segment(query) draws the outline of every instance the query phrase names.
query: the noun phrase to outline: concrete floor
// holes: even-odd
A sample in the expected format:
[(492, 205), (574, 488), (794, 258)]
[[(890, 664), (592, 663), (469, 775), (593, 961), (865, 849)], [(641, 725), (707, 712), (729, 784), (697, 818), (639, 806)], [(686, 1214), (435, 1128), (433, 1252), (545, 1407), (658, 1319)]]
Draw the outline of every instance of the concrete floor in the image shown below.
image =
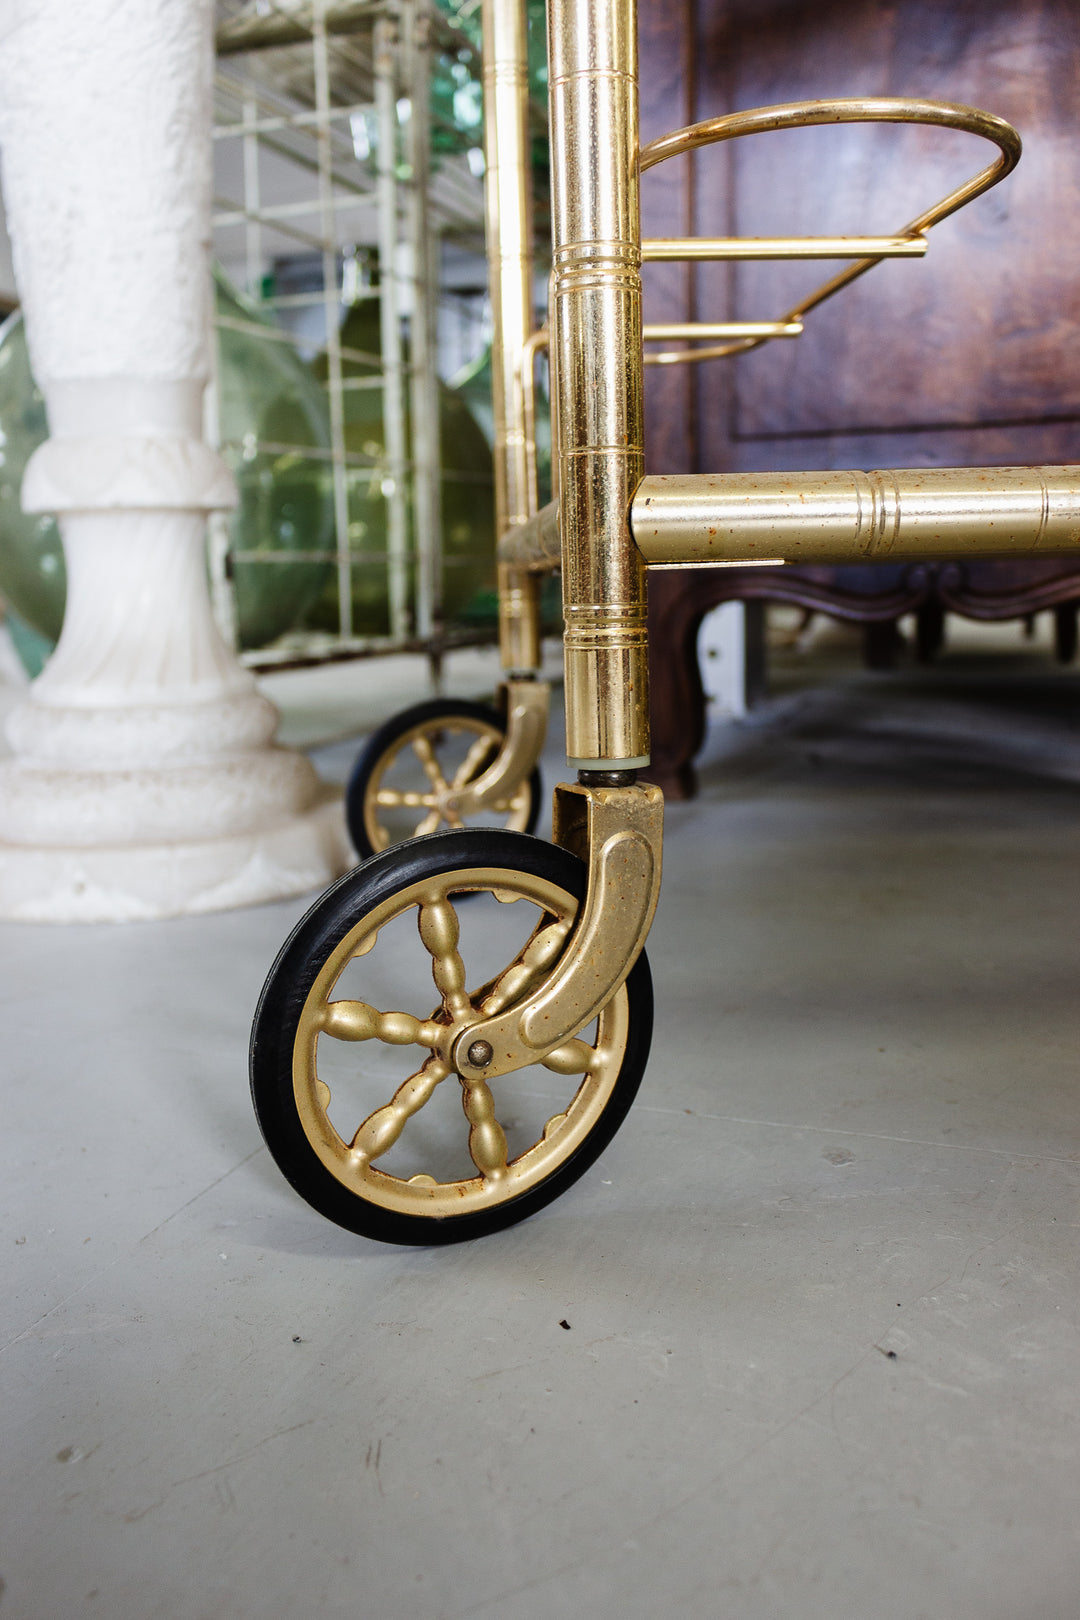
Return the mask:
[[(1016, 642), (997, 657), (955, 654), (937, 672), (863, 675), (848, 652), (778, 664), (776, 696), (746, 723), (712, 729), (697, 800), (670, 808), (664, 893), (649, 949), (658, 993), (653, 1056), (638, 1103), (611, 1148), (572, 1193), (527, 1224), (467, 1247), (384, 1250), (327, 1225), (292, 1194), (262, 1147), (247, 1096), (244, 1059), (252, 1008), (271, 959), (306, 900), (167, 925), (0, 929), (5, 1009), (0, 1557), (3, 1620), (539, 1619), (570, 1614), (782, 1620), (1074, 1620), (1080, 1612), (1080, 1005), (1076, 993), (1080, 891), (1080, 681)], [(341, 743), (319, 755), (339, 775), (354, 749)], [(294, 726), (312, 736), (312, 704)]]

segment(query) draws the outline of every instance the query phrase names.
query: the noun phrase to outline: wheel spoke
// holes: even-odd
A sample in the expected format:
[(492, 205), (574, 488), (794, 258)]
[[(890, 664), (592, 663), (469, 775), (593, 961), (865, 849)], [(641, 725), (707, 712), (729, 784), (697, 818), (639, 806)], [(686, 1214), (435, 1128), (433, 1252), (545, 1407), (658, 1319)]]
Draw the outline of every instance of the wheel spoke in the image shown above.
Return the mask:
[(319, 1018), (319, 1029), (334, 1039), (349, 1041), (376, 1039), (391, 1045), (417, 1044), (423, 1047), (435, 1048), (446, 1033), (446, 1026), (434, 1020), (421, 1020), (402, 1012), (382, 1013), (362, 1001), (338, 1000), (326, 1005)]
[(404, 808), (416, 808), (436, 806), (438, 802), (436, 795), (402, 790), (380, 789), (375, 796), (375, 803), (381, 807)]
[(422, 734), (413, 739), (412, 747), (426, 775), (438, 793), (450, 792), (450, 785), (446, 780), (432, 746), (427, 737)]
[(470, 747), (464, 759), (453, 776), (451, 787), (460, 788), (472, 781), (475, 775), (479, 774), (480, 767), (488, 758), (494, 745), (492, 737), (481, 736)]
[(427, 1103), (438, 1084), (452, 1072), (450, 1065), (433, 1056), (398, 1088), (391, 1101), (372, 1113), (359, 1127), (349, 1147), (357, 1157), (370, 1162), (384, 1154), (397, 1142), (407, 1121)]
[(573, 919), (554, 921), (536, 931), (518, 957), (494, 982), (485, 995), (479, 1009), (484, 1017), (495, 1016), (532, 989), (557, 959), (573, 924)]
[(588, 1073), (596, 1058), (595, 1050), (579, 1039), (573, 1039), (550, 1053), (542, 1061), (543, 1066), (556, 1073), (567, 1076)]
[(463, 1107), (470, 1126), (468, 1143), (470, 1155), (486, 1181), (497, 1182), (505, 1178), (507, 1173), (507, 1144), (505, 1134), (495, 1115), (494, 1101), (490, 1088), (485, 1081), (468, 1082), (463, 1079)]
[(433, 977), (445, 1010), (453, 1019), (471, 1011), (471, 1004), (465, 990), (465, 967), (457, 948), (460, 930), (456, 913), (450, 901), (444, 896), (438, 899), (424, 901), (419, 908), (418, 926), (421, 939), (432, 958)]

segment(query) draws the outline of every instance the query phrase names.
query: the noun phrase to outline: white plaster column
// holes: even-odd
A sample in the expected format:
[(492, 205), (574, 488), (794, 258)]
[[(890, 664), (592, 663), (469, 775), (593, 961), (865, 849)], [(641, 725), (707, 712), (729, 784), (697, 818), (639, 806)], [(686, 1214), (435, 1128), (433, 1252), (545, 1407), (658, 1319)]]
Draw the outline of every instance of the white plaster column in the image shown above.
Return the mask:
[(0, 916), (59, 921), (161, 917), (252, 903), (321, 885), (349, 864), (341, 811), (303, 756), (271, 746), (278, 716), (219, 635), (212, 617), (204, 557), (206, 514), (236, 501), (231, 475), (201, 438), (210, 327), (209, 280), (211, 5), (200, 0), (0, 0), (0, 139), (4, 192), (33, 370), (46, 398), (51, 436), (28, 464), (22, 495), (25, 510), (59, 515), (69, 586), (63, 630), (54, 656), (7, 723), (15, 758), (0, 765)]

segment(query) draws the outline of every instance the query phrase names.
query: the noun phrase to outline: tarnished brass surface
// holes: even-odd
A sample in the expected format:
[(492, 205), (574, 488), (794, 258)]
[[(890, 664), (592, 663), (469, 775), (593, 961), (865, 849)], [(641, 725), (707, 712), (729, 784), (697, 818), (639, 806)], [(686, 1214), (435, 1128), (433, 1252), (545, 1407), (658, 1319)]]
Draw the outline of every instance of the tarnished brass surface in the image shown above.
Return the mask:
[[(625, 980), (644, 945), (656, 907), (661, 875), (663, 796), (657, 787), (597, 788), (563, 784), (555, 792), (555, 840), (587, 859), (589, 870), (586, 897), (575, 926), (560, 955), (551, 957), (538, 987), (496, 1014), (469, 1025), (454, 1039), (451, 1062), (464, 1079), (492, 1078), (544, 1058), (569, 1041), (606, 1007)], [(482, 1070), (469, 1063), (468, 1049), (477, 1041), (489, 1043), (495, 1055)]]
[(443, 799), (440, 807), (446, 818), (462, 819), (486, 809), (500, 808), (517, 793), (533, 770), (541, 754), (546, 734), (550, 702), (550, 687), (543, 681), (510, 679), (505, 683), (507, 725), (504, 742), (496, 758), (484, 773), (462, 786), (453, 786)]
[[(542, 659), (539, 586), (537, 577), (511, 561), (500, 561), (497, 568), (500, 654), (501, 667), (511, 675), (538, 670)], [(521, 525), (507, 531), (511, 535), (521, 532)]]
[[(555, 960), (576, 919), (578, 901), (557, 885), (513, 869), (477, 868), (417, 883), (366, 915), (329, 955), (301, 1010), (293, 1053), (293, 1095), (306, 1138), (324, 1166), (348, 1191), (387, 1210), (441, 1218), (487, 1207), (527, 1191), (575, 1153), (606, 1107), (624, 1060), (629, 1026), (627, 991), (620, 986), (600, 1010), (593, 1042), (576, 1038), (542, 1054), (531, 1049), (525, 1062), (544, 1064), (545, 1092), (563, 1091), (532, 1144), (511, 1153), (502, 1123), (518, 1111), (512, 1092), (488, 1087), (492, 1067), (458, 1078), (464, 1117), (454, 1109), (440, 1121), (438, 1106), (423, 1114), (444, 1080), (455, 1076), (451, 1053), (462, 1030), (528, 992)], [(354, 958), (366, 958), (407, 921), (413, 912), (439, 1000), (434, 1012), (381, 1011), (364, 1001), (334, 998), (334, 989)], [(457, 896), (488, 892), (507, 905), (524, 902), (520, 943), (504, 970), (469, 993), (456, 907)], [(335, 1072), (324, 1043), (373, 1043), (375, 1050), (357, 1052), (356, 1073), (334, 1096)], [(393, 1049), (413, 1046), (423, 1053), (415, 1072), (394, 1087), (384, 1079)], [(395, 1153), (407, 1152), (418, 1115), (419, 1152), (400, 1171)], [(471, 1161), (475, 1173), (458, 1174), (442, 1166)]]
[(553, 246), (552, 354), (558, 422), (557, 457), (561, 502), (568, 758), (575, 761), (646, 760), (649, 751), (645, 571), (626, 526), (630, 497), (644, 471), (642, 338), (637, 155), (636, 23), (633, 5), (621, 0), (551, 0), (548, 13)]
[[(532, 229), (528, 120), (527, 27), (524, 0), (482, 0), (486, 236), (492, 316), (492, 354), (496, 535), (523, 523), (535, 509), (535, 428), (527, 421), (524, 373), (526, 345), (534, 326), (532, 302)], [(514, 672), (535, 669), (540, 665), (539, 600), (537, 582), (512, 570), (499, 570), (500, 651), (503, 668)]]
[[(987, 139), (999, 147), (998, 158), (887, 239), (864, 239), (863, 254), (784, 314), (776, 324), (801, 320), (807, 313), (887, 257), (922, 254), (925, 232), (1005, 177), (1015, 166), (1021, 154), (1021, 139), (1013, 127), (996, 116), (968, 106), (914, 98), (877, 97), (788, 103), (724, 115), (674, 132), (648, 144), (640, 154), (641, 173), (668, 159), (711, 144), (751, 134), (818, 125), (872, 122), (916, 123), (960, 130)], [(732, 239), (723, 245), (686, 239), (684, 254), (675, 242), (647, 244), (647, 258), (803, 258), (848, 256), (847, 252), (818, 253), (822, 238), (790, 238), (785, 245), (768, 241), (763, 252), (739, 245)], [(664, 356), (665, 363), (692, 363), (749, 351), (776, 334), (766, 334)], [(867, 244), (872, 241), (911, 245), (887, 252)], [(833, 238), (838, 251), (846, 243), (858, 253), (859, 238)]]
[(498, 557), (519, 568), (547, 572), (561, 566), (561, 541), (559, 523), (559, 503), (551, 500), (528, 523), (505, 533), (499, 541)]
[(1039, 466), (830, 472), (649, 476), (640, 484), (632, 505), (632, 526), (638, 547), (651, 566), (746, 562), (833, 563), (1030, 554), (1051, 555), (1080, 548), (1080, 466)]
[(866, 237), (843, 236), (839, 237), (723, 238), (683, 238), (643, 239), (642, 256), (644, 262), (748, 260), (792, 260), (923, 257), (929, 244), (924, 236)]

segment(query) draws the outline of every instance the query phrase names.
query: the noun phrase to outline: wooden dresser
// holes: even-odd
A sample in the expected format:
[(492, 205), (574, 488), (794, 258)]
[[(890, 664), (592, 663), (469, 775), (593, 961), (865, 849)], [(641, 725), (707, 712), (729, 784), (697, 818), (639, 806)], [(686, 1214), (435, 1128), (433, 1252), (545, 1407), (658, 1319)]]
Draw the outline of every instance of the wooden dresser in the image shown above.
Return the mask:
[[(642, 139), (726, 111), (823, 96), (917, 95), (978, 105), (1005, 117), (1022, 131), (1026, 155), (1004, 185), (935, 229), (925, 261), (885, 263), (808, 317), (804, 335), (740, 357), (695, 367), (649, 368), (646, 381), (647, 459), (650, 472), (779, 470), (1063, 462), (1080, 456), (1080, 281), (1074, 258), (1080, 215), (1080, 11), (1071, 0), (684, 0), (641, 0)], [(729, 598), (787, 600), (865, 624), (871, 661), (886, 662), (896, 617), (917, 612), (921, 652), (932, 657), (946, 611), (998, 620), (1055, 609), (1060, 653), (1074, 654), (1080, 564), (1009, 561), (896, 567), (718, 570), (650, 576), (654, 779), (676, 798), (693, 792), (692, 757), (703, 737), (704, 706), (696, 658), (696, 634), (704, 613)], [(966, 135), (922, 129), (841, 126), (749, 138), (666, 165), (641, 182), (644, 235), (893, 232), (982, 161), (979, 145)], [(776, 318), (829, 269), (811, 264), (647, 266), (645, 320)]]

